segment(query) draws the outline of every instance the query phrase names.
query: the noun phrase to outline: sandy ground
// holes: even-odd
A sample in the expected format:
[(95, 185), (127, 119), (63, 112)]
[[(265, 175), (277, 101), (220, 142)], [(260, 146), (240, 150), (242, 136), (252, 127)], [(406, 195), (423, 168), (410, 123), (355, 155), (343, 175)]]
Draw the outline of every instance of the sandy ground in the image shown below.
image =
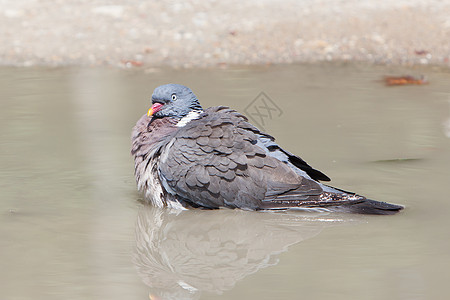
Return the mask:
[(430, 64), (450, 67), (450, 1), (388, 0), (287, 0), (283, 1), (267, 0), (239, 0), (217, 1), (187, 0), (183, 1), (93, 0), (0, 0), (0, 64), (25, 66), (42, 65), (106, 65), (151, 68), (168, 66), (175, 67), (210, 67), (234, 64), (258, 64), (326, 61), (360, 61), (389, 64)]

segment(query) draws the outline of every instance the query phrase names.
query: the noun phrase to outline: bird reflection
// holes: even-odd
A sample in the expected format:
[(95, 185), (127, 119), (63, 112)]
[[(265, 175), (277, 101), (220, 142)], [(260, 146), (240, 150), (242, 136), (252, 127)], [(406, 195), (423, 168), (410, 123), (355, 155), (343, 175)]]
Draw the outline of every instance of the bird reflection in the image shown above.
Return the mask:
[(289, 246), (295, 244), (319, 234), (323, 227), (343, 221), (335, 216), (322, 213), (281, 212), (251, 212), (239, 210), (192, 210), (184, 211), (164, 209), (143, 205), (139, 212), (136, 229), (136, 252), (134, 256), (134, 262), (142, 279), (151, 289), (150, 298), (155, 300), (178, 299), (198, 299), (203, 291), (218, 294), (230, 289), (239, 281), (263, 268), (277, 264), (279, 254), (287, 250)]

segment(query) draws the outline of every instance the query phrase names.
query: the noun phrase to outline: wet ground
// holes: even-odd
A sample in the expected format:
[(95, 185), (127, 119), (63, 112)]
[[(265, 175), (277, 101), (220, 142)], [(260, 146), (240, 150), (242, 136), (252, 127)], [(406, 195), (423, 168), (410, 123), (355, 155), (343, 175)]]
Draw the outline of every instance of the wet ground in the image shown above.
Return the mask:
[[(112, 69), (56, 68), (0, 68), (0, 288), (3, 299), (149, 299), (212, 299), (442, 299), (447, 293), (450, 245), (448, 237), (450, 204), (448, 193), (450, 158), (450, 72), (432, 68), (410, 69), (327, 64), (240, 68), (221, 70), (180, 70), (144, 72)], [(174, 212), (148, 207), (140, 203), (133, 176), (133, 163), (129, 153), (131, 128), (139, 117), (147, 111), (151, 93), (156, 86), (168, 82), (184, 83), (192, 88), (204, 106), (228, 105), (251, 116), (254, 122), (276, 137), (279, 143), (331, 177), (333, 185), (381, 200), (405, 205), (407, 209), (395, 216), (365, 216), (292, 212), (264, 213), (227, 210)], [(385, 75), (426, 74), (430, 84), (421, 86), (387, 87), (380, 80)]]

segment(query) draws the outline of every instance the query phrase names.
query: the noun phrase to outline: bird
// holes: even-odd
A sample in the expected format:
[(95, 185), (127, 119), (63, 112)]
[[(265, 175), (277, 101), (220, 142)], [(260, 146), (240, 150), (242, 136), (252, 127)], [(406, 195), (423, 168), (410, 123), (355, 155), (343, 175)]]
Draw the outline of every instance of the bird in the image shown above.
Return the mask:
[(209, 209), (228, 208), (258, 211), (295, 209), (366, 214), (391, 215), (403, 209), (403, 206), (369, 199), (364, 196), (327, 185), (320, 181), (330, 181), (329, 177), (320, 171), (312, 167), (301, 158), (284, 149), (276, 143), (275, 138), (252, 125), (246, 116), (226, 106), (217, 106), (203, 109), (197, 97), (190, 88), (179, 84), (165, 84), (155, 88), (151, 97), (152, 107), (137, 122), (132, 131), (132, 141), (131, 154), (134, 158), (136, 183), (138, 190), (142, 192), (144, 201), (158, 207), (166, 207), (176, 209)]

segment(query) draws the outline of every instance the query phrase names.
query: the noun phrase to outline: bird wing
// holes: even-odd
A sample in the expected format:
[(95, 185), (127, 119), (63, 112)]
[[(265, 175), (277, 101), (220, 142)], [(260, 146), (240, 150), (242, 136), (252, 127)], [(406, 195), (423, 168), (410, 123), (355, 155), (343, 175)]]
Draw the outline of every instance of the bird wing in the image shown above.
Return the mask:
[(288, 162), (284, 162), (269, 154), (270, 150), (261, 143), (261, 136), (273, 140), (271, 136), (266, 135), (249, 123), (246, 117), (226, 107), (221, 106), (207, 109), (199, 119), (190, 122), (179, 130), (161, 152), (159, 168), (160, 178), (169, 193), (175, 194), (192, 204), (212, 208), (224, 206), (251, 209), (269, 208), (287, 206), (290, 202), (300, 207), (302, 202), (319, 205), (321, 195), (323, 190), (318, 182), (302, 176), (296, 172)]

